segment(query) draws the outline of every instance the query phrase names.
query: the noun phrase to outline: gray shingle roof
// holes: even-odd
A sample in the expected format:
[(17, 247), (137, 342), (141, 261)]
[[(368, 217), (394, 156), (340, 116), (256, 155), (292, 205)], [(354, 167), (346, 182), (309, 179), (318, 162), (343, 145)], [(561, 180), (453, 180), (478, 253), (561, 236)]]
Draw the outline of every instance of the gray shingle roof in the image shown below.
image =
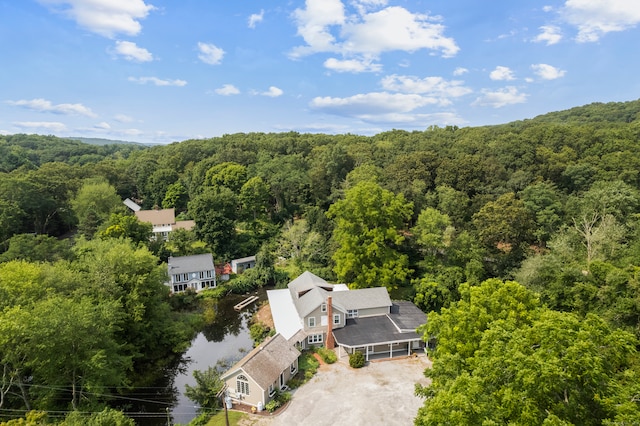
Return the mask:
[(306, 271), (289, 283), (288, 286), (294, 299), (297, 299), (298, 295), (306, 292), (314, 288), (319, 287), (324, 287), (331, 288), (334, 286), (328, 283), (323, 279), (319, 277), (308, 271)]
[(240, 369), (244, 370), (263, 390), (267, 390), (270, 384), (274, 383), (282, 372), (291, 366), (300, 355), (300, 352), (280, 334), (276, 334), (254, 349), (222, 376), (224, 378), (229, 377), (230, 374)]
[(348, 310), (355, 309), (363, 309), (381, 307), (390, 307), (392, 304), (387, 289), (384, 287), (375, 287), (373, 288), (359, 289), (347, 291), (333, 292), (331, 294), (334, 303), (338, 304)]
[(416, 340), (420, 340), (422, 337), (415, 332), (400, 332), (386, 314), (364, 318), (348, 319), (345, 327), (333, 330), (334, 336), (338, 344), (351, 347), (358, 347), (381, 344), (387, 344), (395, 342), (403, 342)]
[(402, 331), (414, 331), (419, 327), (427, 322), (426, 314), (419, 309), (415, 304), (409, 301), (394, 301), (390, 311), (389, 317), (396, 327)]
[(169, 257), (168, 262), (168, 269), (170, 275), (182, 273), (199, 272), (197, 271), (213, 270), (214, 268), (213, 258), (211, 252), (206, 254), (204, 254), (176, 257)]

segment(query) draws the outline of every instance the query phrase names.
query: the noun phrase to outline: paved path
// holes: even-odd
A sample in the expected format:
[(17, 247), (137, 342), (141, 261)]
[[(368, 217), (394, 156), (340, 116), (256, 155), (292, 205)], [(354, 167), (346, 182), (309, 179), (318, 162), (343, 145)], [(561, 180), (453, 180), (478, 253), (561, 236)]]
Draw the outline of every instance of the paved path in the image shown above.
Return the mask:
[(372, 362), (360, 369), (353, 369), (343, 362), (346, 358), (335, 364), (322, 366), (311, 380), (294, 392), (292, 400), (286, 410), (275, 416), (267, 418), (262, 417), (257, 420), (255, 416), (249, 424), (257, 426), (280, 426), (303, 425), (317, 426), (330, 425), (412, 425), (418, 409), (423, 405), (423, 400), (414, 395), (414, 383), (429, 384), (422, 372), (431, 365), (429, 361), (424, 355), (416, 358), (397, 359), (388, 361)]

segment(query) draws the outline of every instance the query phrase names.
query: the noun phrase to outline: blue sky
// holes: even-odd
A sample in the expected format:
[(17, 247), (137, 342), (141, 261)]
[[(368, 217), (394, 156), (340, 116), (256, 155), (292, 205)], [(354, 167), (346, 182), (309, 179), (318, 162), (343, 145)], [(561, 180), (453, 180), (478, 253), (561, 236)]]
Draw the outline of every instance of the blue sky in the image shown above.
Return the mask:
[(0, 134), (31, 133), (108, 138), (153, 143), (164, 143), (241, 132), (275, 132), (348, 133), (370, 135), (392, 129), (423, 130), (432, 125), (474, 126), (504, 123), (593, 102), (627, 101), (640, 98), (640, 27), (640, 0), (556, 0), (552, 1), (478, 0), (309, 0), (305, 1), (211, 0), (0, 0)]

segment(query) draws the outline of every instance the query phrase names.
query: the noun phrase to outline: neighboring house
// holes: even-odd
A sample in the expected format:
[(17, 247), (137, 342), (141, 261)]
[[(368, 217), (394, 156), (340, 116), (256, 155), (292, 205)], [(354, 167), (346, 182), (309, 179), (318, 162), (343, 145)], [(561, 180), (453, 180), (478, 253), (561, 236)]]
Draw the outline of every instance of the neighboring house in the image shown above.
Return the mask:
[(172, 293), (176, 293), (183, 292), (188, 289), (198, 292), (207, 288), (217, 287), (215, 268), (212, 253), (177, 257), (169, 257), (168, 262), (168, 268), (169, 282), (167, 284), (170, 288)]
[(256, 256), (250, 256), (245, 258), (235, 259), (231, 261), (231, 269), (234, 274), (238, 274), (242, 273), (246, 269), (254, 268), (256, 264)]
[(221, 376), (226, 385), (228, 395), (233, 402), (247, 404), (259, 408), (264, 408), (269, 401), (274, 397), (277, 391), (286, 388), (287, 381), (295, 375), (298, 370), (298, 359), (300, 352), (286, 339), (280, 334), (276, 334), (259, 345)]
[(190, 230), (194, 228), (195, 224), (194, 220), (180, 221), (176, 221), (174, 208), (169, 209), (143, 210), (134, 211), (134, 213), (140, 222), (152, 223), (152, 231), (156, 240), (167, 240), (171, 231), (178, 229), (183, 229)]
[(424, 345), (422, 338), (415, 330), (426, 321), (426, 315), (412, 303), (403, 301), (392, 302), (385, 287), (350, 290), (343, 284), (331, 284), (307, 271), (288, 284), (287, 289), (271, 290), (267, 292), (276, 331), (288, 339), (294, 340), (301, 348), (324, 345), (332, 349), (336, 344), (339, 349), (351, 353), (356, 350), (363, 352), (368, 361), (371, 354), (380, 357), (390, 357), (401, 354), (409, 355), (413, 350), (421, 349)]

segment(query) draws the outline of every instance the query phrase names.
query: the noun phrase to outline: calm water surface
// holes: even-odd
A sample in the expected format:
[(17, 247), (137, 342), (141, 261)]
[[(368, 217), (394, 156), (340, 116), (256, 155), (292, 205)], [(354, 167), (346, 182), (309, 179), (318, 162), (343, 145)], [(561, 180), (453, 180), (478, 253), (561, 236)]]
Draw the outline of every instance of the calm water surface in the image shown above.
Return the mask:
[(252, 349), (252, 343), (248, 330), (248, 324), (259, 303), (267, 298), (265, 290), (261, 290), (257, 293), (250, 293), (260, 297), (259, 301), (249, 306), (239, 313), (232, 307), (249, 296), (230, 295), (218, 302), (217, 312), (215, 321), (203, 329), (192, 342), (190, 347), (184, 355), (180, 365), (167, 369), (159, 380), (148, 388), (141, 388), (129, 398), (136, 398), (126, 411), (137, 414), (131, 415), (140, 426), (157, 426), (170, 424), (186, 424), (197, 416), (197, 406), (184, 395), (185, 385), (195, 385), (193, 370), (203, 371), (221, 361), (237, 361)]

